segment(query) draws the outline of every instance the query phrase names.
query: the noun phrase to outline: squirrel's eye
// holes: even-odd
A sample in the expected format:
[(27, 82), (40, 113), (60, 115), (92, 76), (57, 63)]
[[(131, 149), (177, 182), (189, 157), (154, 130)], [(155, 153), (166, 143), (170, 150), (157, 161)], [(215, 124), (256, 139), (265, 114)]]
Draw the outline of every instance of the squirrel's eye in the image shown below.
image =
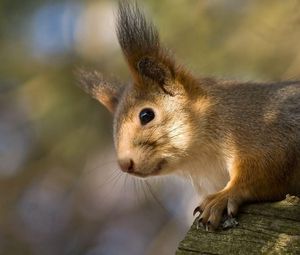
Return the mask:
[(146, 108), (142, 110), (139, 115), (140, 121), (142, 125), (145, 125), (154, 119), (155, 115), (154, 111), (153, 110), (149, 108)]

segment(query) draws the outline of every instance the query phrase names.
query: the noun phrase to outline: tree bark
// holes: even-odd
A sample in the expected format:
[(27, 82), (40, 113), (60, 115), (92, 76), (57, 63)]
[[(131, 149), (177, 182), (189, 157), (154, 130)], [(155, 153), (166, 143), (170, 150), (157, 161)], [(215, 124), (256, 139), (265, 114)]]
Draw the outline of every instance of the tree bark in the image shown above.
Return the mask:
[(176, 253), (178, 255), (213, 254), (265, 254), (300, 254), (300, 198), (288, 195), (285, 200), (278, 202), (270, 203), (252, 204), (242, 207), (240, 211), (237, 219), (239, 223), (237, 227), (225, 230), (218, 230), (214, 232), (208, 232), (202, 227), (196, 229), (196, 221), (187, 234), (184, 240), (180, 242), (179, 246)]

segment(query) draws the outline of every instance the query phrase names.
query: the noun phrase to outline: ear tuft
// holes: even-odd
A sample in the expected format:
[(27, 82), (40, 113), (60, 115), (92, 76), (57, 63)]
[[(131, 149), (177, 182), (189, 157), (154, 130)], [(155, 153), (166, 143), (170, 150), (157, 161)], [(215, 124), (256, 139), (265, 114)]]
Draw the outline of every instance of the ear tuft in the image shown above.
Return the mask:
[(142, 10), (138, 7), (137, 2), (130, 2), (127, 0), (120, 0), (119, 4), (117, 24), (116, 28), (118, 40), (124, 55), (129, 65), (131, 71), (135, 80), (139, 83), (140, 79), (146, 77), (156, 82), (161, 86), (165, 83), (166, 80), (172, 78), (170, 75), (174, 73), (175, 68), (175, 64), (167, 53), (167, 51), (161, 47), (158, 32), (152, 22), (146, 19), (145, 15)]
[(143, 11), (138, 7), (137, 0), (119, 0), (119, 6), (117, 16), (116, 30), (119, 43), (132, 75), (135, 81), (134, 84), (142, 87), (145, 83), (143, 82), (145, 78), (150, 79), (156, 83), (164, 92), (170, 95), (180, 94), (183, 89), (188, 89), (189, 86), (190, 80), (194, 80), (191, 76), (187, 75), (183, 67), (177, 65), (174, 60), (171, 53), (161, 45), (158, 31), (152, 22), (147, 19)]
[(78, 82), (78, 86), (82, 89), (88, 94), (102, 103), (110, 112), (114, 112), (117, 105), (119, 101), (119, 98), (123, 89), (123, 88), (114, 84), (115, 83), (110, 83), (103, 79), (103, 75), (96, 71), (88, 71), (81, 69), (76, 70), (76, 75)]
[(158, 54), (160, 50), (160, 43), (159, 36), (158, 32), (153, 24), (147, 20), (143, 12), (139, 8), (137, 2), (131, 2), (127, 0), (120, 0), (119, 4), (116, 30), (119, 43), (126, 58), (129, 63), (132, 67), (136, 66), (137, 61), (146, 54)]

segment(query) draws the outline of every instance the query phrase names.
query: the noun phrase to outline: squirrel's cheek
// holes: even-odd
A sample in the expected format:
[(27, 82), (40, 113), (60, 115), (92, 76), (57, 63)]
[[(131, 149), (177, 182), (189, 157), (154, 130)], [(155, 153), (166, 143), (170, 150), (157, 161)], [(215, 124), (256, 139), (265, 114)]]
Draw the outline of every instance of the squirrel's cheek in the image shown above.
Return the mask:
[(191, 140), (192, 130), (185, 120), (183, 118), (182, 120), (178, 120), (168, 128), (168, 131), (167, 131), (169, 139), (170, 139), (170, 143), (173, 147), (178, 148), (179, 148), (184, 151), (188, 149), (191, 143)]

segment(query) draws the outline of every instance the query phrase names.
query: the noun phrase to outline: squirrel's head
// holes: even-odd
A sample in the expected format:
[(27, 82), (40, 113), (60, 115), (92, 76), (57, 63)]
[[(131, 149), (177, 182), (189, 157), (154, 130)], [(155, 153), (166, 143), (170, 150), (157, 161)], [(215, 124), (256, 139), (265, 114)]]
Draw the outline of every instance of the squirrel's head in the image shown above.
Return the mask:
[(130, 4), (125, 1), (120, 1), (119, 6), (117, 25), (117, 33), (119, 42), (133, 78), (133, 83), (122, 86), (106, 82), (98, 72), (80, 72), (80, 85), (85, 91), (98, 100), (114, 115), (114, 138), (119, 164), (123, 171), (142, 177), (161, 174), (171, 172), (181, 164), (188, 155), (195, 139), (198, 125), (195, 121), (194, 111), (200, 113), (197, 109), (199, 94), (205, 95), (196, 81), (181, 67), (177, 66), (165, 49), (161, 47), (157, 30), (145, 17), (136, 4)]

